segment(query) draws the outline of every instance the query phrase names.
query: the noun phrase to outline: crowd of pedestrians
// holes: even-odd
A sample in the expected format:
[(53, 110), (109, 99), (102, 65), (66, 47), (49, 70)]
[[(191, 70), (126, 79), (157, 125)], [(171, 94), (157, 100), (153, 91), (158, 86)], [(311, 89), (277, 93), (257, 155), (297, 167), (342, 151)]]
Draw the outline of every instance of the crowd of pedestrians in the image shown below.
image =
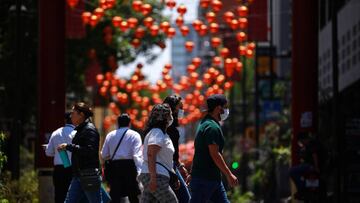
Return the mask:
[[(53, 181), (55, 189), (55, 203), (64, 202), (68, 203), (83, 202), (99, 203), (104, 202), (121, 202), (124, 197), (128, 197), (130, 203), (158, 203), (203, 203), (210, 201), (214, 203), (229, 203), (222, 180), (222, 173), (231, 187), (238, 184), (237, 179), (231, 172), (227, 166), (222, 155), (225, 141), (220, 122), (226, 119), (229, 115), (228, 102), (224, 95), (217, 94), (207, 97), (207, 114), (199, 123), (194, 142), (195, 150), (192, 168), (188, 171), (179, 159), (179, 140), (180, 136), (178, 119), (184, 114), (182, 99), (179, 95), (172, 95), (165, 98), (163, 103), (155, 105), (152, 109), (145, 127), (142, 139), (139, 133), (130, 129), (131, 120), (129, 114), (121, 114), (118, 118), (118, 129), (112, 131), (106, 135), (104, 143), (100, 148), (100, 157), (99, 155), (99, 147), (100, 135), (91, 121), (94, 111), (86, 104), (81, 102), (74, 105), (70, 113), (65, 114), (66, 123), (64, 127), (57, 129), (52, 135), (46, 148), (46, 156), (54, 156), (54, 170)], [(102, 186), (102, 181), (101, 165), (105, 165), (105, 177), (110, 189), (110, 199)], [(71, 164), (66, 164), (66, 156)], [(100, 158), (106, 162), (101, 164)]]

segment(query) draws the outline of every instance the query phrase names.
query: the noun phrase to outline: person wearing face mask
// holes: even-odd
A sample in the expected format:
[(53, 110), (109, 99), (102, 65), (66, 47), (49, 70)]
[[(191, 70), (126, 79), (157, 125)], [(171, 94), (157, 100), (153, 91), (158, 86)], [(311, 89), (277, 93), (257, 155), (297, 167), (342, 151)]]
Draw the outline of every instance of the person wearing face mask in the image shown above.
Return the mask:
[(229, 115), (228, 103), (226, 97), (221, 94), (215, 94), (207, 97), (207, 114), (200, 122), (197, 130), (194, 144), (195, 150), (193, 161), (190, 186), (191, 190), (191, 203), (207, 202), (208, 201), (219, 203), (229, 203), (224, 186), (223, 185), (221, 177), (222, 172), (225, 176), (229, 185), (233, 187), (238, 184), (237, 178), (230, 170), (226, 164), (222, 155), (225, 140), (219, 122), (225, 120)]
[[(180, 96), (176, 95), (170, 95), (165, 98), (163, 103), (169, 105), (171, 109), (174, 120), (171, 125), (167, 128), (167, 133), (170, 137), (172, 141), (175, 151), (173, 158), (174, 166), (174, 170), (175, 170), (180, 182), (180, 186), (179, 190), (174, 191), (179, 201), (179, 203), (188, 203), (190, 199), (190, 194), (185, 181), (187, 181), (188, 173), (188, 172), (185, 167), (179, 160), (179, 142), (180, 134), (178, 129), (176, 128), (179, 126), (178, 119), (182, 117), (184, 113), (183, 108), (182, 98)], [(183, 179), (184, 176), (186, 180)]]
[[(178, 199), (169, 184), (170, 176), (170, 172), (174, 173), (173, 166), (173, 155), (175, 151), (173, 144), (169, 136), (166, 132), (166, 130), (173, 122), (173, 118), (171, 110), (168, 104), (156, 104), (153, 108), (149, 116), (149, 119), (146, 125), (144, 132), (145, 135), (143, 147), (143, 161), (139, 178), (144, 187), (141, 197), (141, 203), (157, 202), (164, 203), (177, 203)], [(179, 182), (178, 185), (175, 189), (179, 188)]]

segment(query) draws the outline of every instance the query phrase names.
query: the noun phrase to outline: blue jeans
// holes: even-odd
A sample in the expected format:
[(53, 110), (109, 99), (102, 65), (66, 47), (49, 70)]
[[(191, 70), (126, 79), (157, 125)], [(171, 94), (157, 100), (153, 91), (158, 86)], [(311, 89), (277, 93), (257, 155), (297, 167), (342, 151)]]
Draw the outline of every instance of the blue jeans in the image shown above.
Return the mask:
[(175, 167), (175, 171), (177, 175), (180, 182), (180, 187), (175, 193), (178, 199), (179, 203), (189, 203), (190, 199), (190, 193), (185, 182), (180, 173), (177, 167)]
[(230, 203), (230, 202), (227, 197), (225, 189), (223, 185), (222, 181), (218, 181), (208, 180), (196, 177), (192, 177), (192, 179), (190, 183), (191, 195), (191, 199), (190, 203), (205, 203), (210, 200), (211, 202), (216, 203)]
[(301, 191), (305, 189), (305, 182), (303, 178), (302, 180), (303, 175), (307, 172), (311, 171), (312, 167), (310, 164), (303, 163), (296, 166), (290, 168), (289, 172), (289, 176), (291, 177), (294, 182), (296, 186), (298, 191)]
[(87, 199), (89, 203), (103, 203), (101, 195), (101, 190), (94, 192), (90, 191), (86, 191), (82, 189), (80, 182), (78, 177), (73, 177), (66, 196), (65, 203), (77, 203), (85, 196)]

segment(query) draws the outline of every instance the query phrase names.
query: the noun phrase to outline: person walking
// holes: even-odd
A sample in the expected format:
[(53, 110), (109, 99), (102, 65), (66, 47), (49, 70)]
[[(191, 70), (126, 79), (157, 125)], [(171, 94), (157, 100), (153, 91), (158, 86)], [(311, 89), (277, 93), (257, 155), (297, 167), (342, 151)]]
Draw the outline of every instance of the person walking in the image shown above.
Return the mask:
[[(58, 151), (57, 146), (63, 143), (71, 144), (72, 140), (71, 134), (74, 128), (71, 121), (71, 113), (67, 112), (64, 117), (65, 121), (65, 126), (59, 128), (52, 133), (49, 142), (47, 146), (46, 144), (45, 154), (50, 157), (54, 157), (53, 160), (54, 167), (53, 174), (53, 183), (55, 191), (55, 203), (63, 203), (65, 199), (72, 177), (72, 171), (70, 166), (65, 168)], [(67, 152), (69, 159), (71, 156), (71, 152)]]
[[(184, 165), (180, 162), (179, 157), (179, 142), (180, 134), (178, 129), (176, 128), (179, 126), (178, 119), (180, 117), (182, 117), (184, 113), (182, 99), (180, 96), (176, 95), (170, 95), (165, 98), (163, 103), (169, 105), (171, 109), (174, 120), (172, 124), (167, 128), (167, 134), (169, 135), (174, 147), (175, 151), (173, 156), (174, 168), (180, 182), (180, 187), (179, 189), (174, 191), (179, 201), (179, 203), (188, 203), (190, 200), (190, 193), (187, 187), (186, 180), (187, 182), (188, 172)], [(182, 174), (185, 178), (185, 181), (182, 176)]]
[(225, 120), (229, 114), (228, 103), (226, 97), (221, 94), (214, 94), (207, 98), (207, 114), (200, 122), (197, 130), (194, 144), (195, 150), (193, 161), (190, 186), (191, 192), (191, 203), (204, 203), (209, 200), (218, 203), (229, 203), (221, 178), (221, 171), (225, 176), (228, 183), (231, 187), (235, 186), (238, 182), (237, 178), (230, 170), (227, 166), (222, 155), (225, 141), (223, 133), (219, 122)]
[(99, 134), (96, 128), (91, 122), (91, 118), (93, 115), (92, 109), (86, 104), (81, 101), (73, 106), (71, 116), (72, 123), (76, 126), (74, 130), (77, 131), (71, 143), (73, 144), (63, 143), (58, 146), (58, 150), (66, 150), (72, 152), (71, 162), (72, 164), (73, 177), (64, 203), (78, 203), (84, 195), (90, 203), (102, 203), (101, 192), (101, 180), (99, 166), (100, 166), (99, 157)]
[(141, 149), (142, 143), (140, 134), (130, 129), (130, 116), (127, 114), (122, 114), (117, 118), (118, 125), (118, 129), (107, 134), (103, 147), (101, 151), (101, 155), (104, 160), (110, 160), (111, 166), (110, 177), (107, 178), (110, 185), (110, 195), (113, 203), (120, 203), (122, 198), (128, 196), (130, 203), (139, 203), (138, 195), (141, 194), (138, 183), (137, 177), (140, 172), (140, 168), (142, 163), (142, 153)]
[(166, 133), (166, 129), (172, 124), (173, 120), (171, 109), (167, 104), (156, 104), (153, 108), (151, 112), (144, 132), (146, 136), (145, 135), (143, 150), (143, 156), (144, 160), (142, 166), (139, 178), (144, 187), (140, 203), (150, 203), (154, 202), (167, 203), (177, 203), (178, 201), (174, 192), (169, 185), (170, 175), (169, 171), (175, 172), (172, 170), (173, 164), (173, 155), (175, 150), (172, 142), (170, 138)]

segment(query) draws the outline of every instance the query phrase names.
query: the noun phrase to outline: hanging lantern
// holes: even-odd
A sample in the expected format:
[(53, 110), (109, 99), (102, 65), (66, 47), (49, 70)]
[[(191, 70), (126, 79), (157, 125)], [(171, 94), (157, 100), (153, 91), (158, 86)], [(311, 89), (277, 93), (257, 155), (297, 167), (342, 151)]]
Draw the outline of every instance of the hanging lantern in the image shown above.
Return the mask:
[(184, 22), (183, 17), (182, 16), (178, 16), (175, 21), (178, 27), (182, 26)]
[(122, 32), (126, 32), (128, 30), (129, 26), (127, 22), (128, 21), (122, 21), (120, 24), (120, 29)]
[(141, 7), (141, 13), (145, 16), (151, 13), (152, 11), (152, 6), (149, 4), (143, 4)]
[(170, 27), (167, 32), (166, 35), (167, 33), (167, 37), (171, 39), (171, 38), (175, 36), (176, 32), (175, 28)]
[(203, 82), (200, 80), (198, 80), (197, 82), (196, 80), (195, 87), (197, 90), (201, 90), (203, 86)]
[(99, 19), (103, 17), (104, 15), (104, 10), (101, 8), (96, 8), (94, 11), (94, 15), (96, 15)]
[(198, 31), (199, 31), (202, 24), (203, 24), (202, 21), (201, 21), (197, 19), (195, 20), (194, 20), (192, 24), (195, 30)]
[(103, 82), (104, 78), (104, 75), (102, 74), (97, 74), (96, 77), (97, 84), (99, 85)]
[(139, 39), (143, 38), (145, 34), (145, 30), (141, 27), (138, 27), (135, 31), (135, 37)]
[(252, 50), (248, 49), (246, 51), (246, 57), (248, 58), (252, 58), (253, 56), (254, 55)]
[(132, 6), (133, 10), (138, 12), (141, 11), (142, 5), (142, 1), (138, 0), (134, 0), (136, 1), (133, 1)]
[(249, 12), (247, 7), (245, 6), (238, 6), (237, 9), (238, 16), (243, 17), (247, 17), (248, 16), (248, 12)]
[(238, 32), (236, 35), (237, 40), (240, 42), (244, 42), (245, 41), (247, 37), (245, 33), (246, 32)]
[(239, 24), (239, 28), (242, 29), (246, 29), (248, 25), (248, 21), (247, 18), (239, 18), (238, 20)]
[(104, 97), (106, 96), (107, 92), (107, 87), (103, 86), (99, 89), (99, 94)]
[(219, 66), (221, 63), (221, 57), (217, 56), (213, 57), (212, 63), (217, 66)]
[(93, 14), (90, 18), (89, 25), (90, 23), (91, 27), (95, 27), (97, 25), (98, 21), (98, 16), (94, 15)]
[(221, 45), (222, 41), (219, 37), (214, 37), (212, 38), (211, 39), (211, 46), (215, 48)]
[(252, 50), (253, 51), (256, 47), (255, 43), (253, 42), (252, 42), (247, 45), (247, 49)]
[(138, 19), (133, 17), (130, 17), (127, 21), (129, 28), (135, 28), (136, 27), (138, 23)]
[(122, 23), (122, 18), (119, 16), (114, 16), (112, 19), (112, 23), (114, 27), (120, 27), (121, 21)]
[(189, 28), (185, 25), (184, 25), (180, 27), (180, 32), (182, 33), (182, 37), (183, 35), (184, 37), (188, 35), (189, 33)]
[(216, 14), (214, 12), (208, 11), (210, 12), (207, 12), (205, 17), (209, 24), (210, 23), (211, 23), (215, 21), (216, 19)]
[(216, 12), (220, 11), (223, 5), (221, 1), (217, 0), (212, 0), (211, 5), (214, 11)]
[(91, 14), (90, 12), (83, 12), (82, 15), (82, 20), (83, 24), (88, 24), (90, 22)]
[(187, 12), (187, 10), (186, 6), (182, 4), (183, 5), (181, 5), (177, 8), (177, 12), (182, 16)]
[(238, 28), (239, 24), (238, 20), (234, 19), (232, 21), (231, 19), (230, 25), (231, 29), (236, 30)]
[(202, 60), (198, 57), (194, 57), (192, 60), (192, 64), (196, 66), (194, 67), (199, 67), (201, 64)]
[(152, 25), (150, 28), (150, 33), (153, 37), (154, 36), (158, 35), (159, 30), (159, 26), (157, 25)]
[(234, 69), (234, 64), (232, 60), (233, 59), (227, 58), (226, 58), (224, 62), (224, 65), (225, 73), (227, 77), (231, 77), (233, 75)]
[(242, 61), (241, 63), (239, 60), (236, 64), (235, 68), (237, 72), (241, 72), (243, 67)]
[(203, 36), (207, 34), (207, 30), (208, 30), (207, 26), (204, 24), (203, 23), (200, 27), (200, 30), (198, 31), (200, 36)]
[(197, 67), (193, 64), (189, 64), (187, 67), (187, 72), (190, 73), (195, 71)]
[(228, 48), (225, 47), (220, 50), (220, 55), (224, 58), (226, 58), (229, 54), (230, 53)]
[(79, 0), (67, 0), (67, 5), (68, 3), (69, 7), (73, 9), (77, 4), (78, 4)]
[(206, 82), (204, 83), (209, 85), (211, 82), (211, 75), (209, 73), (205, 73), (203, 76), (203, 81)]
[(194, 43), (191, 41), (186, 41), (185, 44), (185, 50), (186, 48), (187, 52), (191, 52), (192, 51), (194, 47)]
[(153, 25), (154, 21), (155, 20), (151, 17), (146, 17), (143, 22), (146, 27), (149, 28)]
[(238, 51), (241, 56), (245, 56), (246, 54), (246, 47), (242, 45), (241, 44), (238, 48)]
[(213, 34), (218, 32), (219, 28), (219, 25), (216, 23), (211, 23), (209, 27), (210, 33), (214, 33)]
[(165, 21), (160, 24), (160, 28), (165, 34), (167, 31), (170, 27), (170, 23), (166, 21)]
[(210, 2), (210, 0), (200, 0), (200, 7), (205, 8), (207, 8), (209, 6)]
[(235, 16), (233, 12), (229, 11), (228, 11), (224, 13), (223, 18), (223, 19), (226, 23), (230, 23), (231, 21), (232, 20), (233, 20)]
[(131, 45), (135, 48), (138, 48), (140, 46), (141, 42), (139, 39), (135, 38), (131, 41)]
[(166, 2), (166, 6), (170, 8), (171, 9), (173, 9), (176, 5), (176, 4), (175, 0), (167, 0)]
[[(216, 78), (216, 82), (219, 86), (221, 84), (225, 81), (225, 76), (224, 75), (220, 75)], [(217, 87), (216, 90), (218, 89)]]
[(118, 91), (118, 88), (116, 86), (112, 86), (110, 89), (110, 91), (111, 95), (115, 95)]
[(168, 63), (164, 65), (164, 69), (170, 70), (172, 67), (172, 65)]

